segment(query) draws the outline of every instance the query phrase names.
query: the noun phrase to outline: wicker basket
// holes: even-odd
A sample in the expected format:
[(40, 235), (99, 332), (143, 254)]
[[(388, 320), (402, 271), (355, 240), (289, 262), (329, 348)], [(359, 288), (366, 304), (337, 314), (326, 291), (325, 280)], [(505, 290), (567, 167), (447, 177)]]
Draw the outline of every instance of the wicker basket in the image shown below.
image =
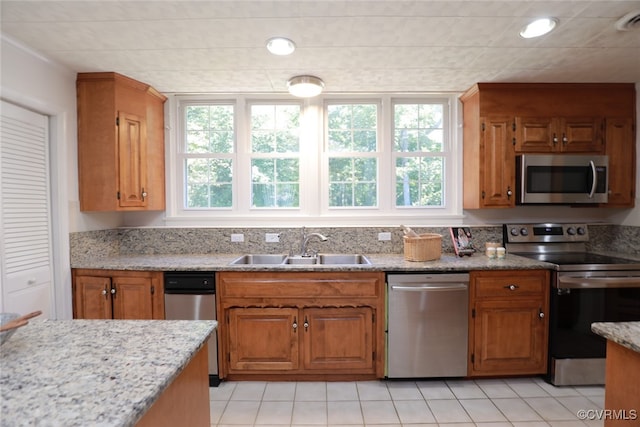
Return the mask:
[(404, 236), (404, 258), (409, 261), (427, 261), (439, 259), (441, 256), (441, 250), (442, 238), (441, 234), (425, 233), (419, 235), (416, 237)]

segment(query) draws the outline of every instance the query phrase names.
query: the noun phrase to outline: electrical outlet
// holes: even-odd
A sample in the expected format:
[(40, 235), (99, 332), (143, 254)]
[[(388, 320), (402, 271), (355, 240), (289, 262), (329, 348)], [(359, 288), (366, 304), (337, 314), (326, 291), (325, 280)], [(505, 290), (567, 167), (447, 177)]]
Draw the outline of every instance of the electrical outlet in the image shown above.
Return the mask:
[(280, 240), (280, 234), (278, 233), (266, 233), (265, 236), (265, 242), (272, 243), (278, 243)]
[(231, 242), (244, 242), (244, 234), (231, 234)]
[(391, 232), (381, 232), (379, 233), (378, 234), (378, 240), (381, 241), (390, 241), (391, 239)]

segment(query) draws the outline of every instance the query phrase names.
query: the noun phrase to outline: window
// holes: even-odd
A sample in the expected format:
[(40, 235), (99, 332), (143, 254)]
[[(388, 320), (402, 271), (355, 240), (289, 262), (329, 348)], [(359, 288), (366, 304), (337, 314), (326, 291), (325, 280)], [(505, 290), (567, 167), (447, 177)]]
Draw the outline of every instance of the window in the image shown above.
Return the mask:
[(336, 225), (360, 223), (393, 224), (404, 222), (435, 224), (433, 218), (443, 218), (443, 223), (461, 215), (460, 188), (461, 162), (453, 142), (452, 97), (409, 96), (395, 98), (388, 95), (366, 96), (355, 99), (337, 96), (300, 101), (285, 97), (246, 97), (238, 95), (232, 98), (176, 96), (170, 100), (178, 121), (171, 143), (173, 155), (169, 157), (173, 179), (169, 189), (167, 223), (197, 218), (212, 224), (307, 224), (310, 219), (319, 224)]
[(300, 105), (251, 105), (251, 206), (259, 208), (299, 208), (299, 196), (300, 164), (299, 160), (300, 142)]
[(393, 148), (395, 160), (395, 203), (397, 207), (443, 207), (445, 202), (444, 197), (444, 170), (445, 166), (444, 147), (444, 111), (445, 105), (441, 103), (395, 103), (393, 107), (394, 113), (394, 144)]
[(327, 123), (327, 132), (326, 143), (328, 155), (328, 176), (329, 207), (377, 207), (378, 195), (377, 183), (378, 179), (378, 138), (377, 119), (378, 109), (376, 104), (329, 104), (326, 109)]
[(185, 132), (184, 136), (185, 148), (184, 168), (185, 172), (184, 179), (186, 188), (184, 204), (184, 208), (231, 208), (233, 203), (233, 188), (232, 181), (234, 164), (233, 159), (235, 142), (234, 119), (234, 105), (190, 105), (185, 107), (184, 124)]

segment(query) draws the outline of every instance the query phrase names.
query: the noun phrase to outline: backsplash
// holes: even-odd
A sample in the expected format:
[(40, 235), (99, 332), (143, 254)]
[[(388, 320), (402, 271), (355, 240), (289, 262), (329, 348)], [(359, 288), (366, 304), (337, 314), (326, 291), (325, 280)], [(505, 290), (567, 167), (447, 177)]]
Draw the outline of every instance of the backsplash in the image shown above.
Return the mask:
[[(302, 228), (122, 228), (97, 231), (70, 233), (71, 261), (88, 258), (107, 257), (117, 255), (191, 254), (238, 253), (299, 253)], [(319, 232), (329, 239), (324, 243), (315, 238), (309, 242), (308, 249), (319, 252), (379, 254), (403, 252), (402, 230), (398, 228), (380, 227), (324, 227), (306, 229), (307, 233)], [(589, 249), (595, 251), (610, 251), (634, 254), (640, 254), (640, 227), (609, 225), (589, 225), (590, 240)], [(480, 226), (471, 228), (474, 246), (483, 251), (485, 242), (490, 241), (502, 242), (502, 226)], [(454, 251), (448, 227), (413, 228), (418, 233), (436, 233), (442, 235), (442, 249), (446, 254)], [(278, 233), (280, 241), (276, 243), (265, 243), (266, 233)], [(377, 235), (382, 232), (391, 232), (391, 241), (379, 241)], [(244, 234), (244, 242), (231, 242), (231, 234)]]
[(590, 241), (588, 245), (588, 250), (593, 251), (610, 251), (640, 255), (640, 227), (612, 225), (590, 225), (589, 228)]

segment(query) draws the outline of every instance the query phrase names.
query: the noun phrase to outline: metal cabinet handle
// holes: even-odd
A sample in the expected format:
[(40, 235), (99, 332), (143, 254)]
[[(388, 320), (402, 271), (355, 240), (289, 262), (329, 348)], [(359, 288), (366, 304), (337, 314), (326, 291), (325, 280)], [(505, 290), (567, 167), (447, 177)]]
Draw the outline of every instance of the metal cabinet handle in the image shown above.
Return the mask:
[(294, 317), (294, 321), (292, 325), (292, 328), (295, 330), (293, 331), (297, 330), (298, 325), (297, 324), (297, 318)]
[(519, 286), (514, 284), (510, 284), (512, 285), (508, 285), (504, 286), (505, 289), (509, 289), (509, 290), (513, 291), (519, 288)]
[(142, 190), (141, 195), (143, 202), (145, 199), (148, 195), (148, 194), (145, 190), (143, 186)]
[(101, 293), (106, 297), (108, 294), (108, 292), (106, 288), (104, 288)]
[(563, 144), (567, 145), (566, 144), (568, 143), (568, 139), (564, 133), (563, 134), (562, 138)]
[(508, 186), (507, 191), (507, 197), (509, 198), (511, 197), (513, 193), (510, 187), (511, 186)]
[(305, 331), (308, 329), (309, 325), (309, 323), (306, 317), (305, 316), (305, 320), (303, 325), (305, 329)]
[(539, 316), (542, 320), (545, 316), (544, 312), (540, 309), (539, 310)]
[(555, 133), (553, 135), (552, 141), (555, 146), (558, 142), (558, 139)]
[(112, 287), (110, 292), (113, 296), (114, 295), (116, 294), (116, 290), (115, 287)]

